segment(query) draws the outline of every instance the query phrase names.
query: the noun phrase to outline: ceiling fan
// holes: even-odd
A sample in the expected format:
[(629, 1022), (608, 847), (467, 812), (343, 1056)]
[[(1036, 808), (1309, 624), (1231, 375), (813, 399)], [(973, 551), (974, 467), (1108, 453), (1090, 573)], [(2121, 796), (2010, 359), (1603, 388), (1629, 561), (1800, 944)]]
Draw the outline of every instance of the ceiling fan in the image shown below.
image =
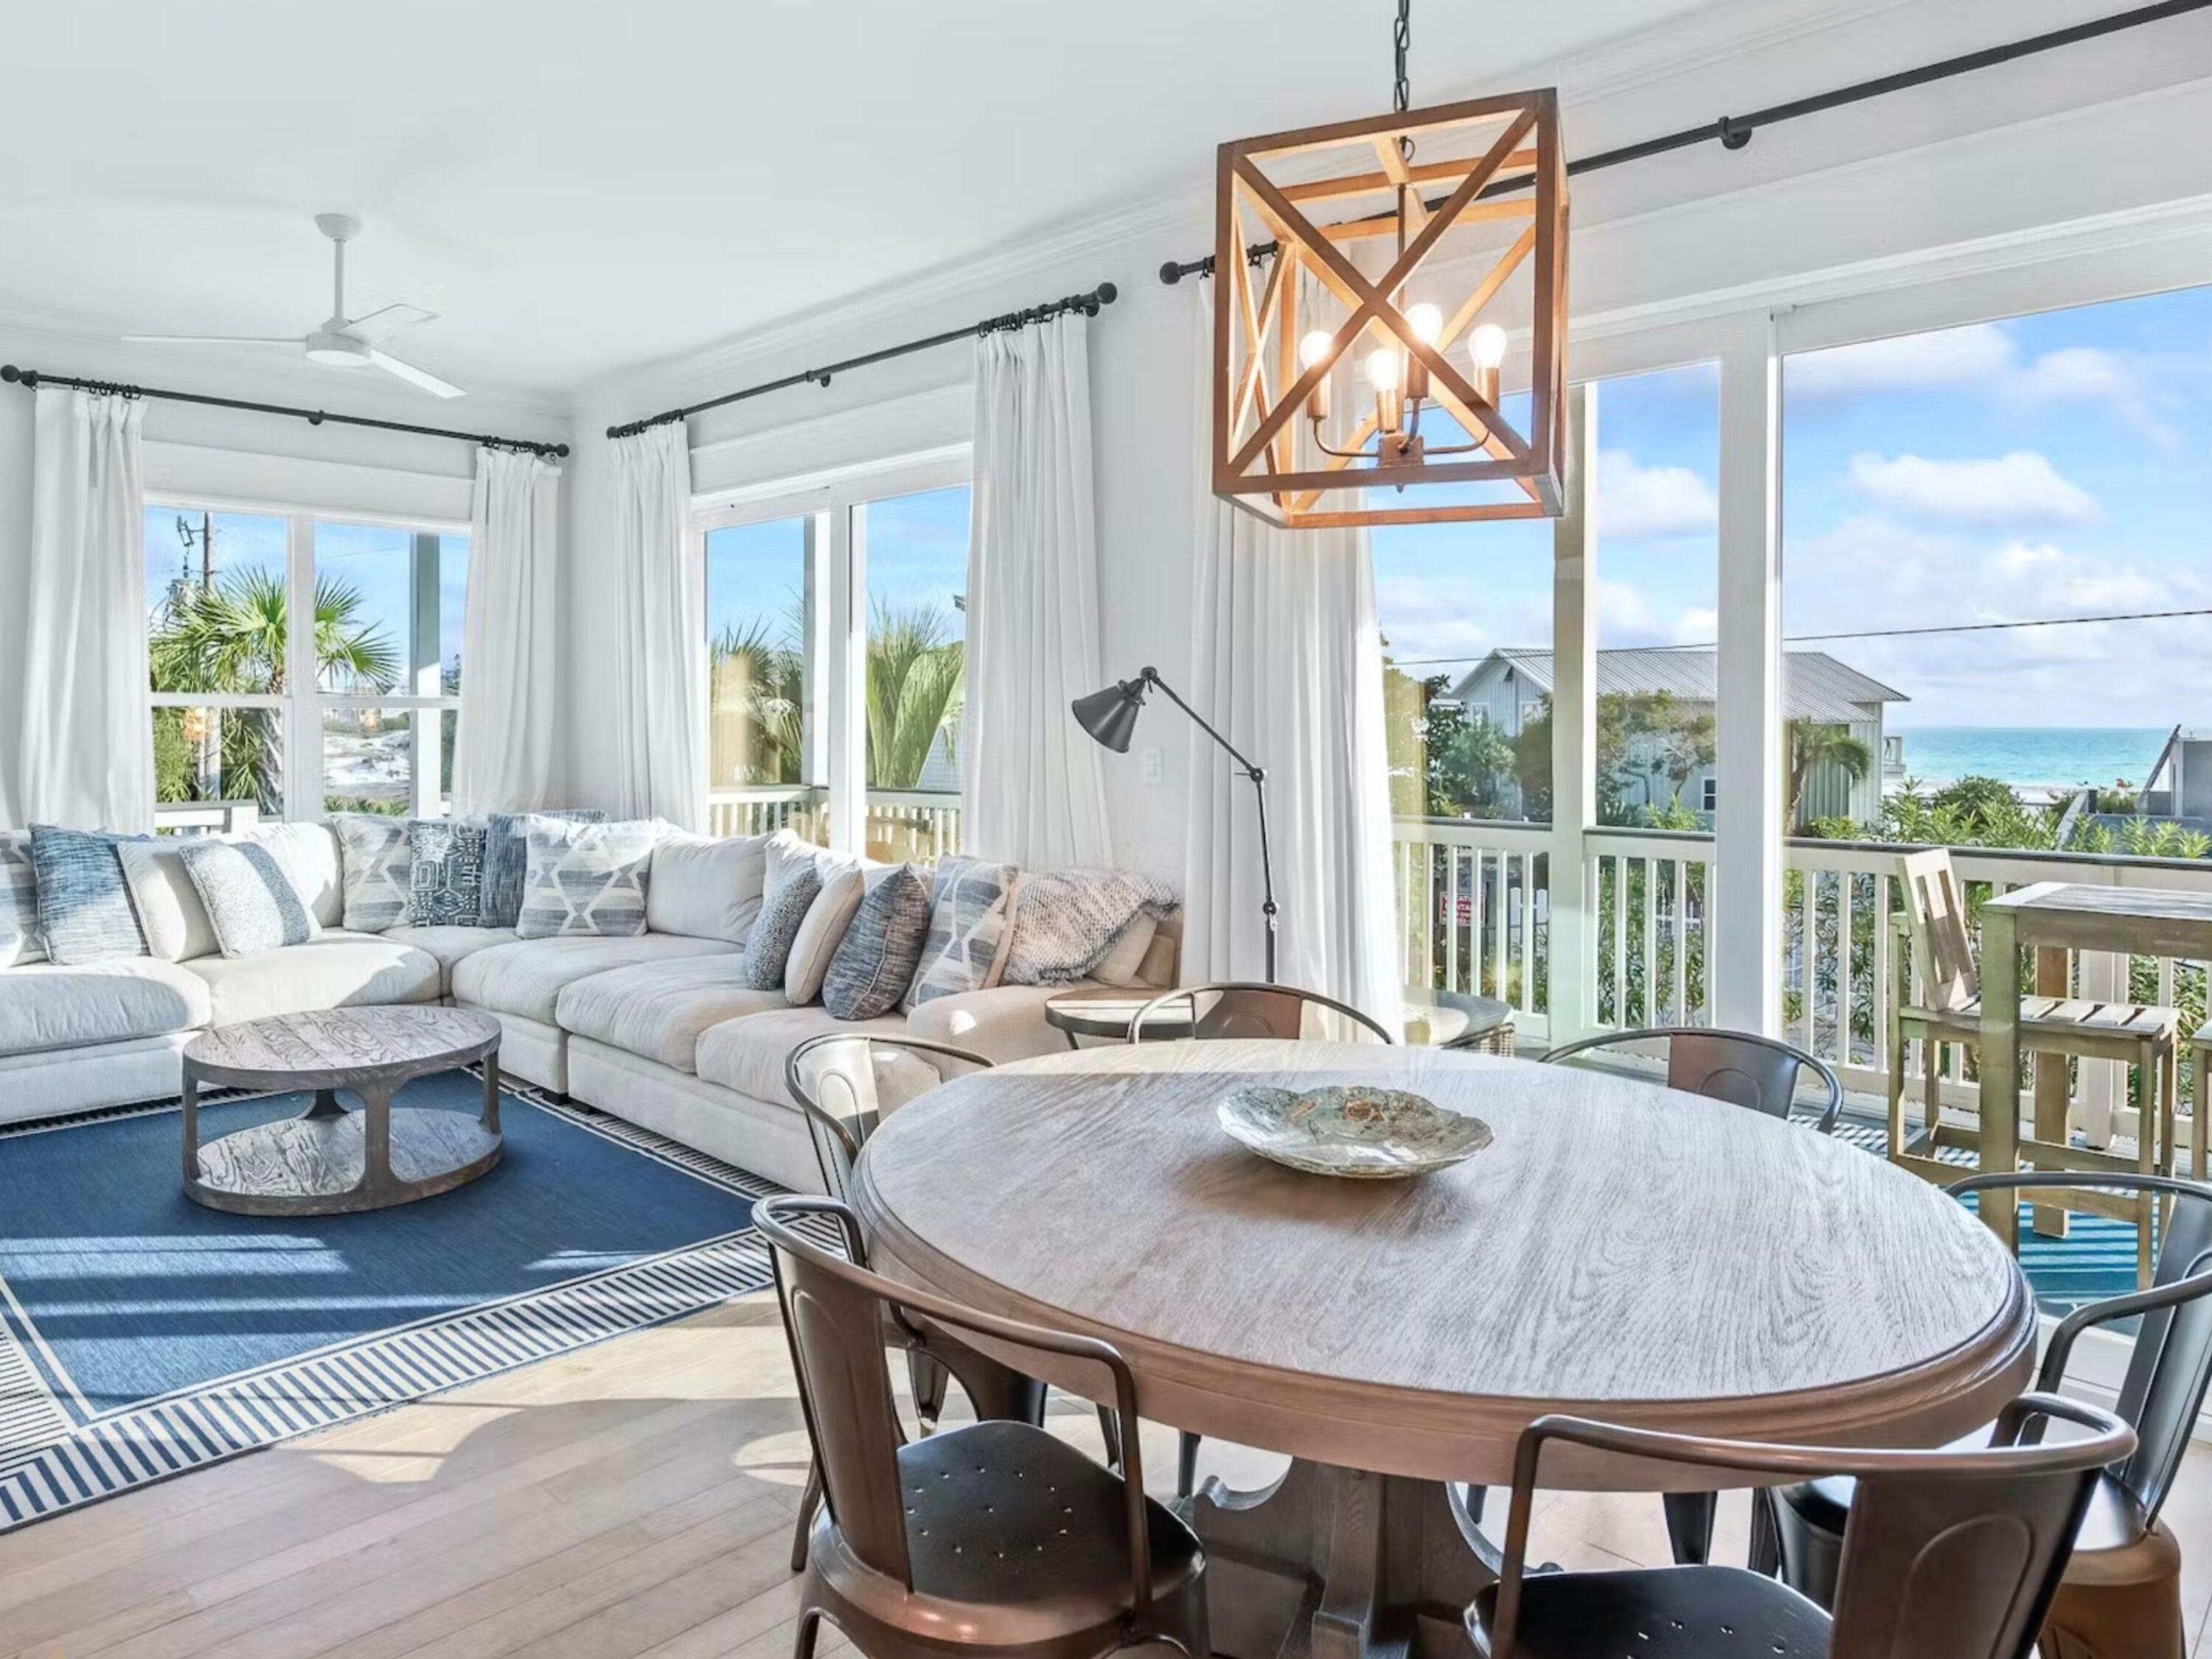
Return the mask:
[(137, 335), (122, 337), (131, 343), (198, 345), (302, 346), (309, 361), (336, 367), (354, 368), (371, 364), (434, 396), (450, 398), (465, 395), (462, 389), (382, 349), (382, 343), (403, 328), (434, 319), (437, 313), (408, 304), (393, 304), (356, 318), (348, 318), (345, 307), (345, 252), (347, 243), (361, 235), (364, 222), (350, 214), (327, 213), (316, 215), (315, 224), (334, 244), (333, 313), (305, 337), (225, 337)]

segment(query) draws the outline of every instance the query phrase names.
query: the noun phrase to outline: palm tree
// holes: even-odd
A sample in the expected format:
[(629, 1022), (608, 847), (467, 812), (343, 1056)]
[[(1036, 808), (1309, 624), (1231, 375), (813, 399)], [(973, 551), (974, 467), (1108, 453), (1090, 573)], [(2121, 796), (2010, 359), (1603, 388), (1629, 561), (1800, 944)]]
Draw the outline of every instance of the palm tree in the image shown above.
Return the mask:
[(709, 642), (712, 775), (716, 783), (773, 784), (801, 782), (805, 714), (803, 653), (790, 641), (797, 636), (797, 623), (787, 617), (781, 639), (763, 617), (744, 628), (727, 626)]
[[(167, 599), (149, 641), (152, 689), (158, 692), (283, 695), (288, 683), (289, 595), (282, 573), (250, 568), (225, 574), (214, 587), (179, 586)], [(381, 632), (360, 619), (364, 599), (359, 589), (333, 576), (317, 581), (314, 599), (314, 647), (319, 684), (334, 691), (385, 693), (398, 681), (401, 665), (398, 650)], [(249, 787), (266, 809), (277, 808), (284, 754), (279, 720), (265, 718), (221, 726), (221, 765), (227, 793)]]
[(929, 605), (896, 612), (879, 601), (872, 611), (867, 644), (866, 733), (868, 781), (880, 789), (911, 789), (919, 782), (939, 735), (944, 733), (949, 754), (956, 738), (964, 684), (964, 641), (948, 638), (945, 613)]
[(1848, 726), (1799, 717), (1789, 721), (1787, 728), (1789, 779), (1788, 819), (1793, 826), (1798, 823), (1804, 791), (1813, 772), (1824, 765), (1833, 767), (1855, 784), (1865, 779), (1872, 768), (1872, 751), (1865, 742), (1850, 735)]

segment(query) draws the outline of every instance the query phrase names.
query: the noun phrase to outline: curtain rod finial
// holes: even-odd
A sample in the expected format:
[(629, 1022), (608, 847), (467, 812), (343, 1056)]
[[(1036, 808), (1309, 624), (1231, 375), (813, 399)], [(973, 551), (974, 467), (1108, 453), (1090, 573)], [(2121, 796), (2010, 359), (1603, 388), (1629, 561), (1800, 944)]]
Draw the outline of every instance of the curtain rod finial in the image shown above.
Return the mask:
[(1118, 287), (1109, 281), (1101, 283), (1096, 290), (1096, 295), (1099, 304), (1105, 305), (1113, 303), (1118, 296)]
[(1183, 274), (1183, 268), (1180, 262), (1171, 259), (1164, 263), (1159, 268), (1158, 276), (1160, 282), (1164, 285), (1174, 285), (1179, 283)]

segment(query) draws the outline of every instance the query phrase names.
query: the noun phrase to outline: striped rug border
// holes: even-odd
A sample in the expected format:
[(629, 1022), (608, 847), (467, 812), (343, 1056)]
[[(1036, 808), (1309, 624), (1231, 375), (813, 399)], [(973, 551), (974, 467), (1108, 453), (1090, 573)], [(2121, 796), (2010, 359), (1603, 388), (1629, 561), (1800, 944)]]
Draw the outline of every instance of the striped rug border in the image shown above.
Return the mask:
[[(0, 1533), (303, 1435), (362, 1419), (711, 1308), (769, 1285), (773, 1273), (764, 1241), (751, 1226), (568, 1281), (356, 1338), (118, 1409), (79, 1424), (67, 1419), (14, 1337), (0, 1329)], [(779, 1185), (652, 1132), (508, 1079), (504, 1091), (577, 1127), (738, 1194), (757, 1200), (784, 1191)], [(0, 1139), (178, 1109), (167, 1101), (0, 1129)], [(46, 1402), (43, 1409), (17, 1384), (19, 1366)]]

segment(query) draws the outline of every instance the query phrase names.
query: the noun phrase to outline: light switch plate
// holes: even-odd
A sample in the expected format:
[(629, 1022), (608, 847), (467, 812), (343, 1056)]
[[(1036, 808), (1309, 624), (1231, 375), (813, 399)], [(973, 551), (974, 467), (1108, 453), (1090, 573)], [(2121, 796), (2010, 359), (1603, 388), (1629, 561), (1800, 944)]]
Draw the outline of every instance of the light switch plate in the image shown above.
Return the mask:
[(1164, 780), (1163, 750), (1157, 745), (1146, 745), (1141, 752), (1141, 775), (1143, 782), (1148, 785), (1159, 785)]

